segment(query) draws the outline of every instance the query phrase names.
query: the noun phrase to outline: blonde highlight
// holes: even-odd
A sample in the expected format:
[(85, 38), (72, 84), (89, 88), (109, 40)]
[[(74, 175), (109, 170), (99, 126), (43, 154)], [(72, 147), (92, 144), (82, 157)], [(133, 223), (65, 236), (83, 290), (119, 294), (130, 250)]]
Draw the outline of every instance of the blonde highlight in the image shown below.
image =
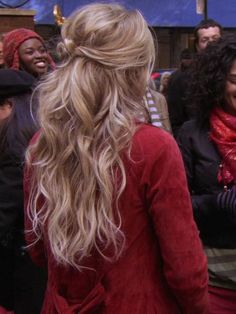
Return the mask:
[[(62, 29), (62, 43), (58, 46), (64, 61), (39, 85), (39, 95), (40, 103), (39, 116), (41, 127), (41, 133), (35, 144), (30, 147), (27, 155), (28, 166), (33, 169), (33, 174), (28, 211), (33, 223), (35, 233), (40, 237), (46, 224), (47, 234), (53, 255), (59, 263), (71, 265), (80, 269), (83, 264), (83, 259), (89, 256), (94, 249), (105, 258), (118, 258), (122, 252), (125, 245), (125, 236), (122, 231), (122, 223), (118, 206), (118, 200), (126, 185), (126, 175), (121, 155), (130, 150), (132, 137), (136, 129), (135, 119), (141, 112), (146, 110), (142, 100), (154, 59), (154, 47), (151, 34), (145, 21), (138, 11), (128, 11), (119, 5), (111, 4), (93, 4), (82, 8), (67, 19)], [(39, 200), (43, 196), (45, 202), (39, 207)], [(112, 254), (105, 251), (112, 247)], [(120, 31), (127, 29), (125, 34)]]

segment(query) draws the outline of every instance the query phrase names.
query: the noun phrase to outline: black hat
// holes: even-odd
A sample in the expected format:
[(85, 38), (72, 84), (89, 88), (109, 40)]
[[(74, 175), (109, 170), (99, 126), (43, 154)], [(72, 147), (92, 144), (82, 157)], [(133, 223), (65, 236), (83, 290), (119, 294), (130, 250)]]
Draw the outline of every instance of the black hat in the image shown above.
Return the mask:
[(28, 73), (24, 71), (17, 70), (11, 69), (0, 69), (0, 103), (1, 103), (7, 98), (12, 97), (16, 95), (24, 93), (30, 90), (33, 85), (35, 81), (35, 78)]

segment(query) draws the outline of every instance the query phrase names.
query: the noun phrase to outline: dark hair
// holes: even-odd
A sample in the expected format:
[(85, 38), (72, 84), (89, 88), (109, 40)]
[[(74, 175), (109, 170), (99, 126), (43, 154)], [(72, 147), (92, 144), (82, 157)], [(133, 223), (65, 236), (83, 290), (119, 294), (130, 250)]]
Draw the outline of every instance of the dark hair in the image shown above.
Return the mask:
[(195, 110), (198, 119), (202, 122), (208, 122), (211, 110), (215, 107), (224, 105), (224, 94), (227, 77), (233, 63), (236, 59), (236, 35), (227, 35), (215, 42), (210, 43), (204, 51), (203, 53), (197, 54), (191, 70), (192, 77), (188, 91), (188, 101)]
[(222, 35), (223, 29), (221, 25), (219, 23), (212, 19), (207, 19), (205, 20), (201, 20), (196, 26), (193, 33), (194, 35), (194, 45), (196, 48), (196, 43), (197, 45), (199, 39), (198, 34), (198, 30), (202, 29), (206, 29), (212, 27), (218, 27), (220, 31), (221, 36)]
[(12, 111), (9, 117), (2, 121), (0, 125), (0, 148), (1, 154), (5, 154), (9, 155), (17, 161), (22, 162), (24, 158), (24, 154), (30, 140), (34, 133), (37, 131), (38, 127), (36, 120), (36, 109), (37, 105), (36, 101), (32, 101), (32, 107), (31, 104), (31, 93), (24, 93), (26, 94), (19, 95), (10, 99), (12, 103)]
[(187, 48), (183, 49), (180, 53), (180, 60), (185, 59), (193, 59), (194, 57), (194, 53), (191, 49)]

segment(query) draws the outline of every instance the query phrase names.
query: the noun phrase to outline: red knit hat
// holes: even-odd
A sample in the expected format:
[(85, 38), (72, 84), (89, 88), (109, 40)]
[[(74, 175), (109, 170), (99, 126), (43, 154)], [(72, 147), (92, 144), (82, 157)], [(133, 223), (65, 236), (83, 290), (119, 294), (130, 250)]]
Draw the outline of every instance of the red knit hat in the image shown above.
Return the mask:
[[(8, 68), (17, 69), (21, 68), (20, 67), (19, 52), (19, 47), (20, 47), (22, 43), (29, 39), (34, 38), (38, 39), (40, 41), (44, 44), (44, 40), (38, 34), (31, 30), (23, 28), (19, 28), (12, 31), (11, 31), (4, 35), (3, 44), (3, 53), (5, 64), (6, 64)], [(50, 55), (48, 53), (48, 62), (53, 69), (55, 68), (55, 64), (52, 59)]]

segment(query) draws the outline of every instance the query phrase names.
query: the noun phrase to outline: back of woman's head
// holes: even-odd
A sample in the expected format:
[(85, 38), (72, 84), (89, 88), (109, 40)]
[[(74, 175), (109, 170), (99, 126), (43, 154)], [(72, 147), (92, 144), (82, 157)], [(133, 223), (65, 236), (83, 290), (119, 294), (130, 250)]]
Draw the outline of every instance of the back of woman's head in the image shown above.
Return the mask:
[[(118, 209), (114, 214), (113, 200), (118, 199), (125, 186), (125, 170), (120, 154), (129, 149), (132, 136), (136, 127), (134, 118), (146, 110), (142, 101), (154, 60), (154, 47), (152, 36), (144, 19), (138, 11), (128, 11), (117, 4), (92, 4), (82, 8), (67, 19), (62, 29), (62, 42), (58, 47), (62, 60), (60, 66), (40, 85), (40, 105), (39, 116), (42, 129), (38, 142), (32, 149), (35, 159), (34, 167), (38, 184), (31, 196), (32, 213), (30, 213), (34, 221), (35, 231), (47, 220), (48, 224), (48, 234), (53, 254), (59, 262), (79, 267), (83, 258), (89, 255), (94, 248), (103, 255), (103, 249), (111, 245), (114, 249), (114, 256), (118, 257), (124, 243), (124, 237), (120, 228), (121, 222)], [(36, 203), (41, 192), (45, 198), (45, 208), (36, 213)], [(119, 184), (117, 187), (117, 173), (119, 173)]]
[(152, 37), (145, 21), (138, 11), (128, 11), (118, 5), (112, 4), (94, 4), (86, 7), (79, 11), (74, 13), (66, 22), (62, 30), (62, 36), (63, 42), (58, 46), (65, 61), (60, 70), (66, 77), (70, 77), (74, 79), (69, 81), (65, 78), (68, 84), (72, 83), (77, 86), (70, 85), (74, 89), (80, 89), (87, 92), (86, 98), (93, 94), (96, 99), (96, 102), (90, 100), (89, 109), (97, 111), (100, 107), (100, 103), (109, 91), (113, 94), (113, 89), (118, 90), (118, 96), (134, 100), (140, 101), (145, 91), (146, 84), (152, 65), (154, 58), (154, 50)]
[(189, 91), (189, 101), (196, 112), (198, 119), (204, 123), (208, 121), (211, 110), (215, 107), (223, 105), (225, 96), (225, 87), (228, 75), (233, 63), (236, 59), (236, 36), (232, 35), (227, 35), (215, 42), (210, 43), (204, 51), (196, 56), (195, 60), (192, 67), (192, 76)]
[(133, 118), (138, 111), (142, 110), (141, 103), (154, 59), (154, 48), (152, 36), (144, 19), (138, 11), (128, 11), (118, 5), (112, 4), (93, 4), (82, 8), (67, 19), (62, 29), (62, 41), (58, 47), (62, 60), (61, 64), (56, 71), (51, 74), (42, 86), (41, 101), (46, 106), (41, 106), (42, 123), (52, 122), (50, 114), (55, 115), (55, 108), (57, 112), (56, 116), (60, 115), (60, 119), (69, 119), (73, 118), (79, 121), (93, 133), (94, 124), (105, 117), (114, 125), (115, 119), (120, 118), (124, 114), (125, 118)]
[(111, 4), (94, 4), (86, 7), (79, 11), (74, 13), (65, 23), (62, 29), (62, 37), (64, 41), (64, 45), (67, 53), (71, 56), (87, 57), (91, 60), (113, 69), (125, 69), (141, 67), (146, 67), (153, 56), (153, 44), (151, 36), (146, 23), (141, 14), (137, 11), (128, 11), (119, 5)]

